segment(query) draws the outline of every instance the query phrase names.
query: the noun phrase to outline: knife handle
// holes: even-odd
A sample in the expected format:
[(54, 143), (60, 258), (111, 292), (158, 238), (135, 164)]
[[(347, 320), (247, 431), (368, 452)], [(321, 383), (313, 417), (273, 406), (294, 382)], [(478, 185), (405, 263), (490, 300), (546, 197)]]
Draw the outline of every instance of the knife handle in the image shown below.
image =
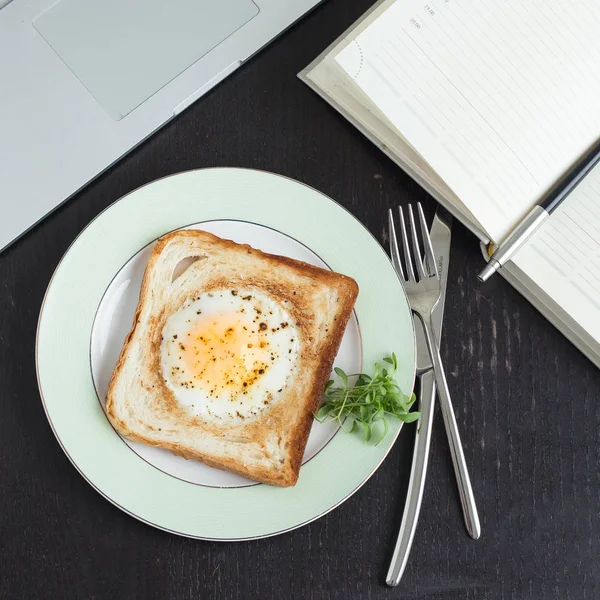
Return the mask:
[(386, 579), (386, 583), (390, 586), (397, 586), (402, 578), (409, 556), (420, 511), (427, 469), (436, 390), (434, 371), (430, 370), (420, 376), (419, 409), (421, 414), (415, 439), (412, 466), (407, 493), (407, 497), (398, 537)]
[(431, 319), (426, 319), (419, 313), (433, 365), (438, 392), (439, 401), (448, 440), (466, 526), (469, 535), (474, 539), (478, 539), (481, 534), (480, 522), (460, 437), (451, 399), (446, 377), (439, 350), (439, 342), (431, 325)]

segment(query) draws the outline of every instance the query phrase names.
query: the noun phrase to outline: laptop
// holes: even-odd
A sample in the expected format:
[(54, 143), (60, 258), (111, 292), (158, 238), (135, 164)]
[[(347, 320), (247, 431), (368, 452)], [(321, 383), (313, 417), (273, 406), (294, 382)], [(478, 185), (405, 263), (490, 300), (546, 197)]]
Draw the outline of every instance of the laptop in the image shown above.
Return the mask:
[(0, 0), (0, 251), (37, 222), (235, 70), (260, 49), (322, 0), (24, 0)]

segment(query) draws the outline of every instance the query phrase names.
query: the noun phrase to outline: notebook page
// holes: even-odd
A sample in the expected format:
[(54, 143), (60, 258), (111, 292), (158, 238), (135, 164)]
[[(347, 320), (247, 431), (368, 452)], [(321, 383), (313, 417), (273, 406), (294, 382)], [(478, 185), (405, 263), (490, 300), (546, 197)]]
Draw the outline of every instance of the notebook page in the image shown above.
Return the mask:
[(600, 93), (600, 4), (594, 0), (579, 0), (569, 3), (558, 0), (450, 0), (398, 0), (336, 56), (336, 60), (469, 209), (494, 241), (499, 243), (544, 192), (600, 135), (600, 112), (596, 103)]
[(480, 238), (485, 237), (485, 233), (477, 228), (473, 215), (469, 213), (461, 202), (437, 175), (430, 169), (428, 165), (398, 133), (386, 118), (360, 89), (353, 85), (346, 73), (332, 57), (335, 50), (318, 60), (299, 76), (312, 88), (341, 113), (377, 146), (393, 160), (422, 187), (448, 209)]
[(596, 167), (558, 208), (553, 212), (548, 220), (526, 243), (513, 258), (515, 265), (528, 275), (538, 286), (596, 340), (600, 342), (600, 167)]

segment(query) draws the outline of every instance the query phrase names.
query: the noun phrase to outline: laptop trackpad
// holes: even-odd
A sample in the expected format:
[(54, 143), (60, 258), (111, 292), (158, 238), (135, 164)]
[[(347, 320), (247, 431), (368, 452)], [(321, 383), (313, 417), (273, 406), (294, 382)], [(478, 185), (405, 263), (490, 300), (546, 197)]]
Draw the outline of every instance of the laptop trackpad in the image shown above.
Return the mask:
[(111, 116), (118, 121), (259, 13), (258, 7), (250, 0), (62, 0), (34, 19), (33, 25), (88, 90)]

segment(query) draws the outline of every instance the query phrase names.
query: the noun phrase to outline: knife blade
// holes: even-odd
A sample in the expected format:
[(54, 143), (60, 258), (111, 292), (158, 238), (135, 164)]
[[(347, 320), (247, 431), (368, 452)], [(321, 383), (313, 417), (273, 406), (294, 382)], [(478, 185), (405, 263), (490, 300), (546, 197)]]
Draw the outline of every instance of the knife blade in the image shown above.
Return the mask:
[[(437, 340), (441, 339), (441, 335), (448, 276), (448, 268), (451, 238), (452, 216), (444, 209), (438, 206), (430, 231), (434, 253), (437, 263), (438, 272), (440, 276), (441, 288), (440, 298), (432, 313), (433, 326)], [(421, 323), (415, 318), (416, 332), (417, 362), (417, 371), (431, 369), (432, 365)]]
[[(419, 408), (421, 415), (415, 439), (411, 472), (404, 511), (398, 538), (386, 579), (387, 585), (397, 586), (406, 567), (419, 516), (427, 468), (436, 390), (434, 373), (421, 322), (415, 318), (415, 326), (417, 357), (417, 373), (420, 385), (419, 400)], [(442, 208), (438, 206), (430, 232), (434, 253), (441, 282), (441, 296), (431, 316), (437, 340), (441, 339), (441, 334), (448, 275), (452, 217)]]

